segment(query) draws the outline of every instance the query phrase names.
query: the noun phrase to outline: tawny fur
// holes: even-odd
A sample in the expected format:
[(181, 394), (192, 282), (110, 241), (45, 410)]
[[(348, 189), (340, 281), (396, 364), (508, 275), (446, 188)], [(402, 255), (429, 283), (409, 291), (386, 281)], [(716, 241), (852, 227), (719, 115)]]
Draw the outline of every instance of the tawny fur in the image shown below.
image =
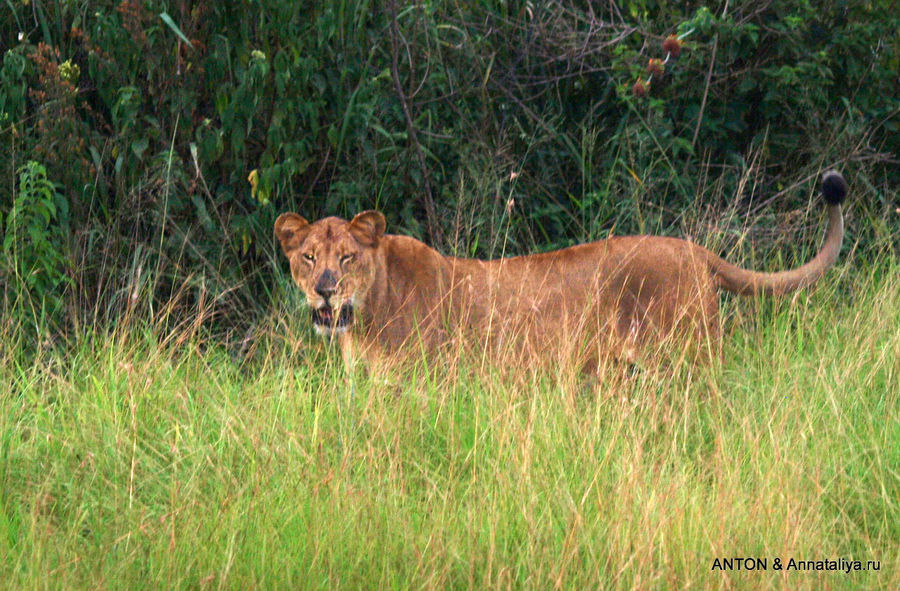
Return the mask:
[[(546, 253), (487, 261), (444, 256), (418, 240), (405, 236), (384, 234), (385, 220), (379, 212), (363, 212), (349, 222), (332, 216), (310, 224), (296, 213), (281, 214), (274, 230), (290, 263), (293, 277), (313, 309), (332, 309), (336, 319), (341, 306), (353, 305), (353, 322), (345, 331), (327, 324), (319, 331), (329, 334), (339, 331), (346, 356), (392, 354), (413, 348), (433, 349), (456, 337), (490, 352), (505, 348), (536, 355), (564, 352), (588, 369), (608, 357), (630, 361), (675, 342), (709, 353), (717, 347), (719, 337), (718, 290), (744, 294), (784, 294), (814, 283), (837, 260), (843, 236), (841, 205), (847, 185), (838, 172), (828, 172), (823, 179), (823, 192), (828, 203), (829, 221), (823, 247), (814, 259), (797, 269), (776, 273), (754, 272), (732, 265), (699, 245), (675, 238), (647, 236), (617, 237)], [(327, 269), (335, 279), (333, 294), (323, 290), (322, 277)]]

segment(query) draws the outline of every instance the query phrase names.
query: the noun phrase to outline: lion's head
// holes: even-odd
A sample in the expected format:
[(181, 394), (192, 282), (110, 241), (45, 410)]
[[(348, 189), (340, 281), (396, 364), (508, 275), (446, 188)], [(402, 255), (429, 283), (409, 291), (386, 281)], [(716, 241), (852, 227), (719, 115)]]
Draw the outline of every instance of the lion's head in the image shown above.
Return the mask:
[(283, 213), (275, 222), (275, 233), (289, 262), (293, 279), (303, 291), (312, 310), (312, 319), (317, 333), (328, 335), (345, 331), (353, 322), (354, 310), (364, 305), (365, 298), (375, 278), (375, 256), (378, 244), (385, 231), (385, 217), (377, 211), (367, 211), (356, 215), (350, 222), (336, 217), (325, 218), (311, 224), (295, 213)]

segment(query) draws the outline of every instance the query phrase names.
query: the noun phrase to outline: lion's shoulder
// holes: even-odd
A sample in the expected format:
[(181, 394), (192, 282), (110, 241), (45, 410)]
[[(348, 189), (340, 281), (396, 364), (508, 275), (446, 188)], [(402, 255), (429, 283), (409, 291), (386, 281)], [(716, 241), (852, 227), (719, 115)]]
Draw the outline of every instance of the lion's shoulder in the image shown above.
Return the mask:
[(437, 251), (415, 238), (404, 235), (385, 235), (381, 241), (380, 248), (389, 273), (415, 277), (421, 275), (431, 275), (446, 266), (446, 258)]

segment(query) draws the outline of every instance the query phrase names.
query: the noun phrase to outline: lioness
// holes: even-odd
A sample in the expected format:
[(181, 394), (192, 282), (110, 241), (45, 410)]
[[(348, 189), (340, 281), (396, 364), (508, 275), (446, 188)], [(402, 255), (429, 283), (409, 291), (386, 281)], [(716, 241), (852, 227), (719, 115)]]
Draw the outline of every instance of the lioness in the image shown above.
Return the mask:
[(412, 237), (385, 234), (385, 217), (377, 211), (364, 211), (348, 221), (333, 216), (311, 223), (295, 213), (283, 213), (276, 221), (274, 231), (289, 262), (293, 279), (306, 295), (316, 332), (341, 339), (345, 360), (399, 351), (407, 345), (432, 349), (455, 335), (492, 350), (505, 344), (515, 351), (548, 356), (564, 351), (589, 369), (605, 358), (630, 361), (665, 344), (673, 335), (710, 349), (719, 339), (718, 289), (741, 294), (784, 294), (812, 284), (835, 262), (841, 248), (843, 229), (841, 204), (848, 189), (842, 174), (832, 171), (822, 177), (822, 193), (828, 205), (829, 221), (822, 249), (810, 262), (796, 269), (777, 273), (753, 272), (733, 265), (697, 244), (674, 238), (650, 236), (617, 237), (545, 253), (486, 261), (445, 256)]

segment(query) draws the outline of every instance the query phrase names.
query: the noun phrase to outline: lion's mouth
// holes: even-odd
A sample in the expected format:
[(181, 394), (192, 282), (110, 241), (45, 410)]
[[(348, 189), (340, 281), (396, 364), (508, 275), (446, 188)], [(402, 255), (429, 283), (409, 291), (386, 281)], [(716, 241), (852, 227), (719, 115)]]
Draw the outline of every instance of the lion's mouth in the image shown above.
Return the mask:
[(334, 314), (334, 309), (330, 306), (326, 304), (318, 308), (312, 308), (312, 320), (314, 325), (318, 328), (331, 330), (345, 328), (352, 324), (353, 318), (353, 307), (351, 303), (346, 303), (340, 306), (338, 314)]

